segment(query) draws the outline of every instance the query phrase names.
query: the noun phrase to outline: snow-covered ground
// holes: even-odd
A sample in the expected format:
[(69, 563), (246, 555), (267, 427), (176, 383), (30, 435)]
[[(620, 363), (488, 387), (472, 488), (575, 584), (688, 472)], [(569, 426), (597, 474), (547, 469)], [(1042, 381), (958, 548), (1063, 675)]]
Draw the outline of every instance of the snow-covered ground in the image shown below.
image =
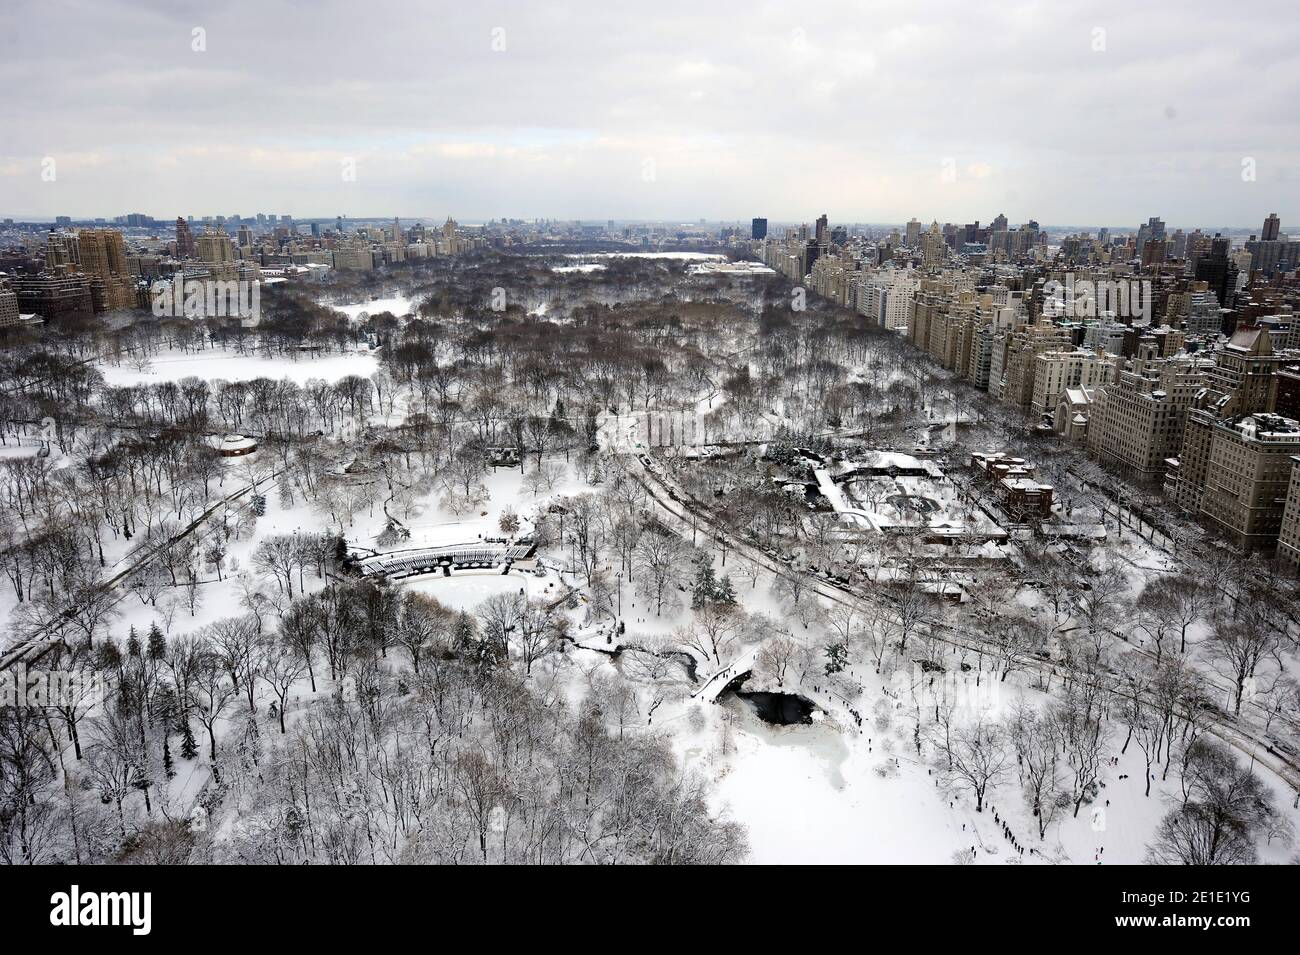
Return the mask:
[(515, 593), (524, 588), (529, 597), (557, 596), (563, 590), (557, 590), (558, 578), (553, 573), (544, 578), (518, 572), (502, 575), (499, 570), (489, 571), (457, 571), (450, 577), (444, 577), (440, 574), (418, 577), (405, 582), (403, 586), (435, 598), (451, 609), (473, 612), (483, 601), (498, 594)]
[(330, 306), (336, 310), (345, 313), (351, 320), (358, 320), (365, 316), (371, 316), (380, 314), (384, 312), (390, 312), (397, 317), (407, 316), (413, 312), (417, 304), (417, 300), (401, 295), (397, 295), (362, 302)]
[(681, 252), (623, 252), (577, 253), (566, 254), (564, 259), (571, 260), (573, 264), (551, 266), (550, 271), (558, 273), (589, 273), (603, 271), (607, 268), (606, 264), (610, 259), (627, 258), (686, 261), (703, 264), (708, 263), (721, 263), (726, 261), (726, 257), (718, 254), (685, 251)]
[(695, 262), (716, 261), (725, 261), (725, 256), (714, 253), (709, 253), (686, 251), (632, 252), (571, 253), (564, 256), (571, 259), (592, 260), (623, 258), (632, 258), (691, 261)]
[[(936, 790), (919, 790), (915, 780), (886, 779), (875, 776), (874, 767), (888, 762), (883, 753), (880, 758), (838, 728), (823, 723), (783, 727), (766, 725), (740, 699), (733, 697), (721, 704), (734, 722), (734, 750), (717, 786), (717, 803), (748, 828), (753, 862), (760, 864), (949, 863), (954, 852), (970, 843), (961, 831), (958, 816)], [(707, 756), (697, 750), (687, 752), (687, 766), (708, 769)]]
[(232, 350), (214, 348), (196, 352), (170, 351), (151, 357), (147, 366), (141, 368), (133, 363), (114, 364), (103, 360), (97, 364), (109, 385), (124, 386), (171, 381), (193, 376), (210, 380), (244, 381), (262, 377), (275, 379), (288, 378), (299, 384), (313, 378), (334, 381), (349, 375), (369, 376), (378, 368), (378, 360), (375, 354), (366, 351), (318, 354), (306, 352), (295, 358), (238, 353)]

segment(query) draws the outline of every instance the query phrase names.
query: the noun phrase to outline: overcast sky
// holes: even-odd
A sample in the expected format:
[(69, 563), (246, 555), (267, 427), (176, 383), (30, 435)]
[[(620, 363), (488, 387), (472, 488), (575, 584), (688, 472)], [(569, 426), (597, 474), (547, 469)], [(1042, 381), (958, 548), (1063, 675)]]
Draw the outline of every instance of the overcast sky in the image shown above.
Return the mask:
[[(934, 0), (914, 3), (578, 2), (249, 2), (4, 0), (0, 14), (0, 215), (18, 217), (287, 213), (297, 216), (455, 216), (466, 222), (498, 217), (809, 220), (826, 211), (833, 221), (988, 220), (1002, 211), (1015, 223), (1128, 224), (1159, 214), (1172, 225), (1257, 226), (1269, 211), (1280, 212), (1285, 232), (1300, 216), (1300, 22), (1293, 0), (1063, 3), (1016, 3)], [(1255, 181), (1242, 181), (1246, 159), (1253, 160)]]

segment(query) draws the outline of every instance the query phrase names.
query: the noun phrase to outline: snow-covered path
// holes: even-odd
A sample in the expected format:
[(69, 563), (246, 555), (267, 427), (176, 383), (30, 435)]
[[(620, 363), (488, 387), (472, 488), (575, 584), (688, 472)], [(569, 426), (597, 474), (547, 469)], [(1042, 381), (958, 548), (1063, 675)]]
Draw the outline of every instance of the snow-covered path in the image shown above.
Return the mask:
[(836, 484), (826, 469), (815, 469), (814, 474), (818, 483), (819, 489), (829, 502), (836, 513), (860, 525), (869, 527), (879, 533), (880, 529), (878, 524), (867, 511), (850, 507), (845, 500), (840, 486)]

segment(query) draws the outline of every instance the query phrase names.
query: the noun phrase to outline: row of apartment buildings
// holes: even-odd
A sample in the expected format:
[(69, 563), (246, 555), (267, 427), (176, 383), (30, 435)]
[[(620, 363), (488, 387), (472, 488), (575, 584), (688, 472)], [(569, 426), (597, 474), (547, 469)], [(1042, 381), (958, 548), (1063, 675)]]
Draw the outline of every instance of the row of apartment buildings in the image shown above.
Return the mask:
[(1132, 356), (1074, 346), (1076, 330), (1042, 318), (1032, 324), (1017, 317), (1020, 312), (995, 307), (987, 295), (928, 293), (925, 280), (913, 306), (907, 337), (939, 363), (1009, 404), (1032, 413), (1066, 437), (1084, 445), (1091, 456), (1118, 468), (1139, 482), (1160, 483), (1175, 506), (1207, 524), (1244, 551), (1277, 552), (1281, 560), (1300, 569), (1300, 504), (1287, 509), (1289, 484), (1300, 481), (1300, 422), (1277, 413), (1278, 383), (1300, 384), (1300, 369), (1282, 370), (1286, 356), (1274, 349), (1268, 325), (1246, 326), (1210, 350), (1188, 353), (1180, 349), (1181, 335), (1141, 335)]
[(9, 276), (0, 275), (0, 328), (24, 324), (33, 316), (55, 321), (87, 319), (99, 312), (149, 307), (152, 283), (182, 274), (186, 280), (251, 281), (261, 278), (263, 267), (278, 275), (288, 270), (335, 269), (368, 271), (411, 259), (460, 254), (483, 246), (481, 236), (464, 234), (450, 217), (440, 230), (426, 229), (422, 224), (405, 230), (397, 220), (387, 227), (370, 226), (355, 234), (296, 240), (286, 233), (275, 244), (257, 240), (247, 226), (231, 237), (218, 222), (195, 235), (186, 219), (176, 219), (176, 241), (171, 252), (128, 250), (122, 231), (104, 228), (49, 231), (43, 246)]
[(1003, 401), (1028, 412), (1095, 457), (1142, 483), (1161, 485), (1170, 501), (1246, 551), (1274, 552), (1282, 562), (1300, 571), (1300, 372), (1300, 321), (1292, 322), (1291, 305), (1266, 301), (1251, 314), (1220, 308), (1220, 295), (1236, 297), (1249, 272), (1237, 279), (1230, 243), (1197, 238), (1197, 268), (1168, 269), (1162, 260), (1146, 269), (1133, 263), (1084, 275), (1092, 284), (1146, 281), (1144, 315), (1115, 314), (1102, 306), (1081, 316), (1076, 304), (1061, 310), (1043, 285), (1059, 276), (1009, 268), (1006, 280), (987, 285), (989, 271), (926, 261), (925, 234), (910, 223), (908, 239), (923, 246), (918, 268), (900, 267), (801, 233), (776, 241), (768, 238), (758, 249), (767, 264), (816, 293), (860, 313), (875, 324), (898, 331), (939, 365)]

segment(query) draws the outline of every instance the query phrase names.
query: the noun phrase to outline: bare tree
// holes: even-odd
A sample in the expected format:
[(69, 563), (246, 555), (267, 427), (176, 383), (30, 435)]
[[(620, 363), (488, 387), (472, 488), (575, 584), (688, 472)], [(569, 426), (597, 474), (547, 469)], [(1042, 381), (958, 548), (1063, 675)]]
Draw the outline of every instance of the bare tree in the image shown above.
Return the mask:
[(640, 578), (642, 589), (655, 603), (657, 616), (662, 614), (663, 606), (670, 592), (688, 573), (690, 547), (685, 541), (669, 530), (656, 526), (647, 529), (638, 542), (636, 552), (646, 571)]
[(678, 641), (684, 650), (698, 654), (706, 661), (711, 660), (718, 666), (723, 665), (723, 656), (730, 656), (730, 650), (745, 621), (745, 614), (735, 606), (708, 602), (696, 611), (692, 623), (678, 631)]
[(1040, 839), (1044, 839), (1047, 831), (1063, 806), (1068, 805), (1068, 796), (1063, 787), (1061, 742), (1056, 722), (1030, 704), (1022, 703), (1014, 712), (1009, 722), (1012, 740), (1016, 750), (1026, 804), (1035, 820)]
[(1256, 839), (1262, 833), (1290, 842), (1291, 831), (1287, 820), (1276, 812), (1271, 791), (1252, 771), (1241, 767), (1228, 749), (1202, 738), (1185, 755), (1183, 768), (1186, 799), (1164, 817), (1148, 850), (1148, 861), (1154, 864), (1210, 865), (1251, 864), (1257, 860)]
[(760, 665), (775, 676), (778, 686), (783, 686), (790, 666), (797, 660), (802, 649), (801, 645), (788, 636), (778, 636), (766, 641), (758, 658)]
[(1278, 637), (1276, 633), (1268, 629), (1237, 621), (1221, 621), (1215, 625), (1211, 632), (1208, 650), (1216, 670), (1229, 681), (1233, 690), (1233, 713), (1239, 716), (1248, 680), (1253, 679), (1260, 664), (1267, 659), (1277, 645)]
[(290, 689), (307, 673), (307, 663), (300, 651), (287, 640), (282, 638), (268, 640), (261, 653), (262, 665), (258, 672), (261, 679), (270, 687), (276, 698), (278, 705), (278, 718), (281, 734), (286, 732), (285, 718), (288, 706)]
[(1188, 629), (1204, 615), (1211, 601), (1211, 596), (1206, 585), (1197, 577), (1187, 574), (1180, 574), (1173, 576), (1159, 576), (1144, 588), (1138, 603), (1139, 609), (1161, 616), (1169, 626), (1177, 627), (1180, 640), (1180, 653), (1186, 653)]
[(211, 651), (202, 654), (199, 658), (190, 689), (191, 710), (207, 732), (209, 740), (209, 757), (214, 778), (219, 782), (220, 778), (217, 762), (216, 725), (239, 693), (231, 681), (219, 657)]
[(988, 789), (1006, 776), (1013, 759), (1005, 728), (983, 716), (977, 716), (971, 721), (955, 726), (949, 743), (940, 743), (940, 752), (943, 758), (936, 761), (936, 768), (953, 788), (970, 790), (976, 800), (976, 811), (981, 813)]

